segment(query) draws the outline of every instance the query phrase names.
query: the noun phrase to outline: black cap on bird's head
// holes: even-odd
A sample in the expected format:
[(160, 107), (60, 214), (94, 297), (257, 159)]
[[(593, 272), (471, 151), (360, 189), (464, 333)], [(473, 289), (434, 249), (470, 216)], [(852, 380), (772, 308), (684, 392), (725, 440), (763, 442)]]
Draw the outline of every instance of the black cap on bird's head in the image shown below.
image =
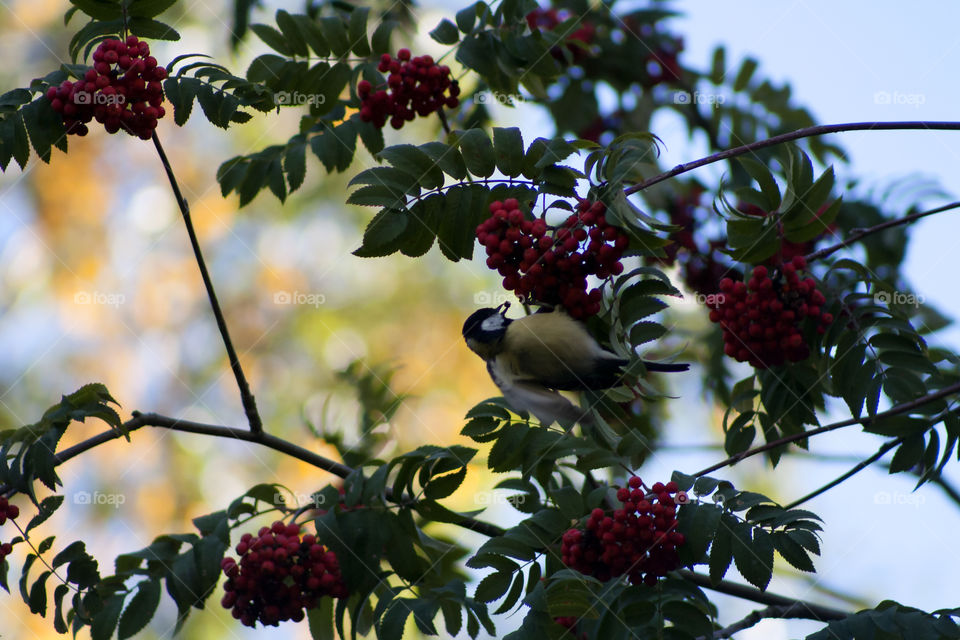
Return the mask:
[(497, 347), (502, 339), (508, 326), (513, 321), (504, 316), (510, 304), (505, 303), (496, 308), (486, 308), (477, 310), (467, 318), (462, 329), (462, 334), (469, 348), (483, 358), (488, 359), (496, 353)]

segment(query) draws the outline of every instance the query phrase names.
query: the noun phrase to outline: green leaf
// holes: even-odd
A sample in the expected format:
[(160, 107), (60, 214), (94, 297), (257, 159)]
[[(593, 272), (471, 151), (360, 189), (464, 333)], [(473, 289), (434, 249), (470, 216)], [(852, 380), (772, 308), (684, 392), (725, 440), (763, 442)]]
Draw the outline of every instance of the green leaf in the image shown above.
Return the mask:
[(47, 604), (46, 582), (52, 572), (48, 570), (43, 572), (34, 583), (31, 587), (29, 597), (29, 605), (31, 613), (38, 614), (45, 618)]
[(494, 127), (493, 132), (493, 144), (495, 151), (496, 168), (507, 177), (517, 177), (522, 173), (524, 161), (524, 151), (522, 135), (519, 128), (514, 127), (508, 128)]
[(54, 111), (49, 101), (44, 98), (39, 98), (19, 109), (30, 140), (30, 142), (37, 154), (44, 162), (49, 163), (51, 156), (51, 147), (66, 135), (60, 115)]
[(804, 547), (795, 541), (786, 532), (774, 532), (772, 535), (775, 549), (780, 555), (785, 560), (794, 567), (802, 571), (810, 572), (814, 572), (815, 568)]
[(64, 499), (63, 495), (55, 495), (46, 497), (39, 505), (38, 514), (31, 519), (24, 530), (28, 532), (48, 519), (61, 505)]
[(923, 455), (925, 442), (923, 435), (917, 435), (906, 439), (902, 445), (897, 449), (890, 463), (889, 469), (890, 473), (894, 473), (908, 471), (914, 468), (920, 461)]
[(194, 100), (202, 84), (200, 79), (170, 76), (164, 82), (164, 90), (166, 99), (171, 103), (174, 109), (174, 122), (179, 126), (183, 126), (190, 116)]
[(392, 166), (404, 171), (413, 176), (423, 189), (435, 189), (441, 187), (444, 182), (443, 172), (427, 153), (413, 145), (407, 144), (389, 146), (378, 153), (378, 158), (389, 162)]
[(393, 30), (398, 26), (398, 22), (393, 20), (387, 20), (380, 23), (375, 30), (371, 38), (372, 53), (375, 55), (381, 55), (392, 51), (391, 43), (390, 41)]
[(90, 632), (91, 640), (110, 640), (117, 626), (118, 621), (124, 602), (124, 596), (121, 594), (116, 594), (108, 598), (104, 604), (104, 607), (94, 618), (90, 628)]
[(457, 180), (462, 180), (466, 178), (467, 174), (467, 168), (464, 159), (459, 150), (440, 142), (430, 142), (418, 147), (429, 156), (437, 166), (439, 166), (443, 172)]
[(741, 66), (739, 71), (734, 81), (733, 86), (734, 91), (742, 91), (746, 89), (758, 65), (757, 61), (751, 58), (746, 58)]
[(773, 545), (770, 534), (763, 529), (753, 527), (745, 523), (740, 523), (735, 529), (732, 539), (733, 556), (738, 570), (748, 581), (759, 589), (765, 590), (772, 576), (773, 562)]
[(337, 17), (329, 16), (331, 17), (321, 17), (318, 22), (321, 31), (333, 54), (338, 57), (349, 53), (350, 49), (350, 45), (347, 32), (342, 21)]
[(70, 0), (71, 4), (87, 15), (97, 20), (110, 20), (117, 19), (122, 17), (122, 10), (119, 1), (103, 0)]
[(725, 51), (724, 47), (720, 46), (714, 50), (710, 74), (710, 82), (716, 85), (721, 85), (725, 78)]
[(709, 573), (711, 581), (716, 586), (725, 575), (733, 557), (733, 532), (738, 524), (736, 519), (727, 514), (723, 514), (711, 547), (709, 563)]
[(474, 176), (486, 178), (492, 175), (496, 167), (496, 161), (493, 144), (482, 129), (471, 129), (458, 134), (458, 145), (462, 152), (468, 171)]
[(307, 611), (307, 620), (312, 640), (335, 640), (336, 636), (334, 632), (333, 613), (333, 598), (322, 598), (317, 604), (317, 606)]
[(287, 177), (291, 192), (297, 190), (304, 182), (306, 170), (306, 142), (299, 136), (293, 140), (297, 140), (287, 145), (283, 161), (283, 168)]
[[(303, 35), (298, 22), (286, 11), (281, 9), (276, 12), (275, 18), (280, 34), (284, 40), (284, 44), (291, 53), (291, 55), (304, 57), (309, 55), (309, 51), (306, 40)], [(274, 31), (267, 36), (271, 38), (275, 38), (276, 32)], [(270, 47), (276, 49), (276, 47), (268, 41), (264, 40)], [(264, 38), (258, 33), (258, 37)]]
[(128, 21), (128, 29), (131, 34), (144, 38), (171, 41), (180, 41), (180, 34), (173, 27), (158, 21), (147, 18), (133, 18)]
[(363, 57), (370, 56), (372, 51), (367, 36), (367, 27), (370, 11), (369, 7), (356, 6), (350, 14), (348, 29), (348, 35), (352, 51), (357, 55)]
[(358, 257), (380, 257), (391, 254), (397, 251), (399, 247), (396, 241), (406, 228), (409, 218), (406, 214), (389, 209), (384, 209), (373, 218), (365, 230), (362, 245), (352, 253)]
[(429, 483), (424, 486), (424, 493), (427, 498), (436, 500), (447, 497), (453, 493), (459, 488), (466, 476), (467, 471), (467, 467), (463, 466), (456, 472), (439, 477), (431, 479)]
[(251, 25), (250, 29), (257, 35), (257, 37), (275, 51), (285, 56), (292, 56), (294, 53), (289, 42), (280, 31), (275, 28), (268, 25), (258, 23)]
[(153, 617), (158, 607), (161, 595), (161, 589), (159, 580), (149, 579), (140, 582), (137, 586), (137, 591), (124, 610), (119, 620), (118, 633), (118, 640), (123, 640), (132, 637), (145, 627)]
[(177, 0), (132, 0), (127, 7), (127, 12), (130, 17), (151, 18), (161, 14), (170, 7), (176, 4)]
[(457, 26), (447, 19), (443, 19), (434, 29), (429, 32), (430, 37), (437, 42), (444, 45), (451, 45), (456, 44), (459, 40), (459, 32)]
[(475, 601), (486, 603), (494, 601), (502, 597), (510, 586), (513, 578), (513, 572), (502, 571), (490, 574), (483, 578), (477, 587), (474, 596)]
[(437, 236), (440, 249), (444, 256), (455, 262), (461, 259), (472, 257), (475, 243), (475, 230), (478, 224), (489, 215), (488, 204), (488, 191), (484, 186), (477, 184), (454, 186), (446, 192), (445, 209), (441, 212)]

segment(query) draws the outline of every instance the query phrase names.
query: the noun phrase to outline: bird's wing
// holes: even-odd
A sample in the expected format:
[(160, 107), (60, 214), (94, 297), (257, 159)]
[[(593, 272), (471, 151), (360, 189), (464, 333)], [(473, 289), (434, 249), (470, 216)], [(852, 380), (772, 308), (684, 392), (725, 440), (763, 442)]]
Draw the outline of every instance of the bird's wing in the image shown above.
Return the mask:
[(547, 426), (556, 422), (568, 430), (586, 415), (585, 411), (575, 405), (556, 391), (534, 384), (517, 379), (511, 372), (502, 359), (496, 358), (487, 362), (488, 372), (510, 406), (517, 412), (525, 411), (534, 415), (542, 425)]
[(582, 324), (574, 320), (564, 313), (556, 312), (534, 314), (514, 321), (505, 334), (503, 352), (514, 354), (509, 366), (517, 378), (535, 380), (550, 388), (566, 390), (600, 389), (615, 386), (622, 377), (622, 368), (628, 361), (600, 347)]

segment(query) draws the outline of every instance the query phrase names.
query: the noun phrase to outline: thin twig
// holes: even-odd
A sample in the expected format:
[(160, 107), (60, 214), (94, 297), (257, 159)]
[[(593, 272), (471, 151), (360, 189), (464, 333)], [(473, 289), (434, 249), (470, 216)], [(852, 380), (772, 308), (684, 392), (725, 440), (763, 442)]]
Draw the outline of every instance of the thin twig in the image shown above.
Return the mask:
[(231, 340), (224, 316), (218, 301), (192, 222), (188, 204), (180, 189), (171, 165), (156, 133), (154, 131), (152, 139), (170, 183), (183, 218), (207, 294), (228, 356), (229, 362), (239, 388), (242, 403), (251, 432), (256, 436), (263, 432), (262, 421), (258, 412), (255, 401)]
[(864, 122), (814, 126), (801, 129), (719, 152), (692, 162), (678, 165), (672, 169), (625, 189), (624, 193), (628, 195), (641, 191), (653, 185), (698, 168), (714, 163), (794, 140), (822, 135), (847, 131), (874, 130), (913, 130), (917, 129), (934, 130), (960, 130), (960, 122), (949, 122), (903, 121), (901, 122)]
[(901, 437), (883, 444), (876, 453), (865, 459), (860, 462), (848, 471), (830, 482), (800, 498), (797, 499), (783, 507), (786, 511), (792, 509), (816, 497), (838, 485), (872, 464), (884, 456), (890, 450), (903, 442), (905, 438)]
[(852, 418), (800, 433), (783, 437), (768, 443), (737, 454), (697, 472), (691, 475), (697, 477), (702, 476), (727, 466), (737, 463), (744, 459), (787, 444), (841, 428), (859, 424), (866, 426), (886, 418), (909, 412), (919, 407), (941, 399), (947, 396), (960, 392), (960, 383), (955, 383), (936, 392), (921, 397), (876, 414), (872, 417)]
[(949, 204), (926, 211), (916, 213), (892, 220), (887, 221), (865, 229), (856, 230), (844, 240), (834, 245), (817, 250), (806, 256), (806, 261), (810, 262), (827, 257), (835, 252), (852, 244), (871, 234), (890, 228), (910, 223), (927, 216), (946, 211), (960, 207), (960, 200)]

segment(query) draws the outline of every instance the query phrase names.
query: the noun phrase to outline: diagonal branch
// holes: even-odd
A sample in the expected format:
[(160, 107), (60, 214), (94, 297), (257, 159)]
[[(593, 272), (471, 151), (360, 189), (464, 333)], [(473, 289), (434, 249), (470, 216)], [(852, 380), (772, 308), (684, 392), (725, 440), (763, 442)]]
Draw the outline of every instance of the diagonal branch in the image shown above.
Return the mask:
[(812, 126), (722, 151), (688, 163), (677, 165), (672, 169), (623, 190), (626, 196), (643, 190), (653, 185), (698, 168), (765, 148), (800, 139), (847, 131), (882, 130), (960, 130), (960, 122), (916, 121), (896, 121), (894, 122), (867, 122)]
[(786, 511), (792, 509), (816, 497), (838, 485), (872, 464), (881, 458), (891, 449), (899, 445), (904, 441), (904, 437), (900, 437), (885, 443), (872, 455), (861, 461), (847, 472), (826, 484), (802, 497), (795, 500), (783, 507)]
[(810, 262), (827, 257), (835, 252), (852, 244), (871, 234), (890, 228), (911, 223), (924, 217), (960, 207), (960, 200), (929, 210), (915, 213), (899, 218), (887, 221), (868, 228), (855, 230), (844, 240), (834, 245), (817, 250), (806, 256), (806, 261)]
[(154, 131), (152, 139), (170, 183), (185, 224), (198, 267), (228, 356), (229, 362), (239, 388), (242, 404), (247, 418), (251, 433), (255, 435), (262, 433), (262, 421), (258, 412), (255, 401), (231, 340), (224, 316), (218, 301), (192, 222), (188, 204), (180, 189), (172, 168), (158, 137)]
[(784, 445), (841, 428), (858, 424), (868, 426), (886, 418), (910, 412), (915, 409), (960, 392), (960, 383), (955, 383), (944, 388), (916, 399), (896, 406), (872, 416), (848, 419), (827, 425), (801, 433), (789, 435), (737, 454), (697, 472), (691, 475), (697, 477), (702, 476), (724, 467), (732, 465), (742, 460)]

